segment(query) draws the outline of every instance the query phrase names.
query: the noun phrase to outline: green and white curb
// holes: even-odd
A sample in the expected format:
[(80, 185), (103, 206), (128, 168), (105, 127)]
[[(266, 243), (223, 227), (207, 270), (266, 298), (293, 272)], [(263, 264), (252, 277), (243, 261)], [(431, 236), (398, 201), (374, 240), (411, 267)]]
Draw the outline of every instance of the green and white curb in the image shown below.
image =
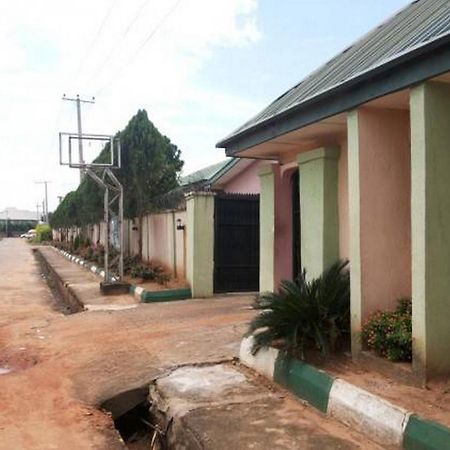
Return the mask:
[(132, 293), (135, 297), (137, 299), (144, 303), (162, 302), (188, 299), (192, 299), (192, 293), (190, 288), (176, 289), (165, 290), (157, 291), (146, 291), (143, 287), (131, 285), (130, 289), (130, 293)]
[[(79, 257), (73, 255), (68, 252), (61, 250), (57, 249), (53, 247), (56, 251), (62, 255), (67, 259), (70, 261), (80, 265), (84, 267), (88, 270), (104, 279), (105, 277), (105, 271), (99, 267)], [(116, 281), (115, 277), (110, 278), (112, 281)]]
[[(146, 291), (142, 286), (130, 285), (130, 293), (138, 300), (144, 303), (157, 302), (162, 302), (180, 300), (188, 299), (192, 298), (192, 293), (190, 288), (177, 289), (157, 291)], [(104, 270), (91, 263), (62, 250), (57, 249), (53, 247), (56, 251), (62, 255), (67, 259), (84, 267), (88, 270), (104, 279), (105, 278), (105, 274)], [(117, 281), (113, 276), (111, 281)]]
[(407, 450), (450, 450), (450, 429), (435, 422), (425, 420), (370, 393), (343, 380), (331, 376), (325, 372), (294, 358), (287, 357), (284, 353), (274, 348), (261, 349), (255, 356), (251, 354), (253, 337), (243, 338), (240, 349), (240, 359), (242, 363), (286, 388), (324, 413), (331, 416), (364, 434), (375, 441), (384, 445), (401, 447)]

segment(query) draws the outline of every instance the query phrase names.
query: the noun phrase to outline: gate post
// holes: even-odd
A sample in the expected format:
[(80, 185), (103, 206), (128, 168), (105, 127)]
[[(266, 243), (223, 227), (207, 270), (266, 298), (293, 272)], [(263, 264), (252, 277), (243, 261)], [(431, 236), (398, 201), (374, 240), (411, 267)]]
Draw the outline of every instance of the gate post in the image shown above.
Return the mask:
[(215, 194), (212, 192), (195, 192), (186, 195), (187, 222), (186, 227), (187, 244), (186, 271), (187, 279), (190, 284), (193, 297), (209, 297), (213, 295), (214, 252), (214, 198)]

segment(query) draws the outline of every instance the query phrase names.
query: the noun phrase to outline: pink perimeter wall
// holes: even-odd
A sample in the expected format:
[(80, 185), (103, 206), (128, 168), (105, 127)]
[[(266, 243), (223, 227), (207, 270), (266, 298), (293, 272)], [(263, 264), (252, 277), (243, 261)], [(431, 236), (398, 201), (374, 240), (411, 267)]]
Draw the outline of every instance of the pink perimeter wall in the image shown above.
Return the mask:
[(154, 261), (162, 264), (172, 271), (179, 279), (185, 278), (185, 268), (186, 258), (185, 253), (186, 247), (185, 238), (185, 230), (176, 230), (176, 219), (180, 219), (182, 224), (185, 224), (187, 220), (186, 211), (168, 211), (163, 213), (143, 216), (142, 225), (142, 255), (144, 260), (149, 261)]
[(410, 134), (409, 111), (362, 108), (359, 111), (360, 205), (360, 226), (362, 302), (363, 307), (362, 316), (363, 320), (372, 312), (379, 309), (395, 308), (396, 299), (405, 296), (411, 296), (411, 214), (410, 144)]

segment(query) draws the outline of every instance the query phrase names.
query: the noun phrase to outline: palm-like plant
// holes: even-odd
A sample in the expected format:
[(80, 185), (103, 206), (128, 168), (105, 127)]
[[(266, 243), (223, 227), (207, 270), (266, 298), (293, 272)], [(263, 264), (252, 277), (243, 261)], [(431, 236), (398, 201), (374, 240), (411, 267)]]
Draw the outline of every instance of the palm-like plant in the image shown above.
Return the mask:
[(254, 335), (253, 353), (264, 347), (268, 347), (274, 342), (282, 340), (286, 351), (304, 358), (304, 349), (309, 345), (314, 344), (322, 353), (326, 354), (335, 349), (337, 340), (344, 334), (349, 333), (350, 325), (350, 283), (349, 272), (347, 268), (348, 261), (338, 261), (322, 273), (321, 277), (307, 281), (305, 271), (294, 281), (282, 281), (278, 293), (264, 293), (257, 297), (254, 308), (262, 311), (251, 321), (247, 335)]

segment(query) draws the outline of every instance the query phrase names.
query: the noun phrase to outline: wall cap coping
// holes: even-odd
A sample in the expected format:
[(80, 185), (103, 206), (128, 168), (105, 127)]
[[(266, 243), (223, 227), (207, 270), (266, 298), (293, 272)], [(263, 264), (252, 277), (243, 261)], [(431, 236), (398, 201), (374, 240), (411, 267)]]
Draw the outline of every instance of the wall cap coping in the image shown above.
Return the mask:
[(320, 159), (333, 159), (338, 160), (340, 153), (340, 148), (337, 146), (333, 146), (329, 147), (324, 147), (313, 150), (303, 153), (299, 154), (297, 157), (297, 161), (299, 165), (305, 164), (312, 161)]
[(189, 192), (185, 194), (185, 201), (190, 200), (197, 197), (212, 197), (216, 196), (216, 193), (212, 191), (192, 191), (194, 192)]

